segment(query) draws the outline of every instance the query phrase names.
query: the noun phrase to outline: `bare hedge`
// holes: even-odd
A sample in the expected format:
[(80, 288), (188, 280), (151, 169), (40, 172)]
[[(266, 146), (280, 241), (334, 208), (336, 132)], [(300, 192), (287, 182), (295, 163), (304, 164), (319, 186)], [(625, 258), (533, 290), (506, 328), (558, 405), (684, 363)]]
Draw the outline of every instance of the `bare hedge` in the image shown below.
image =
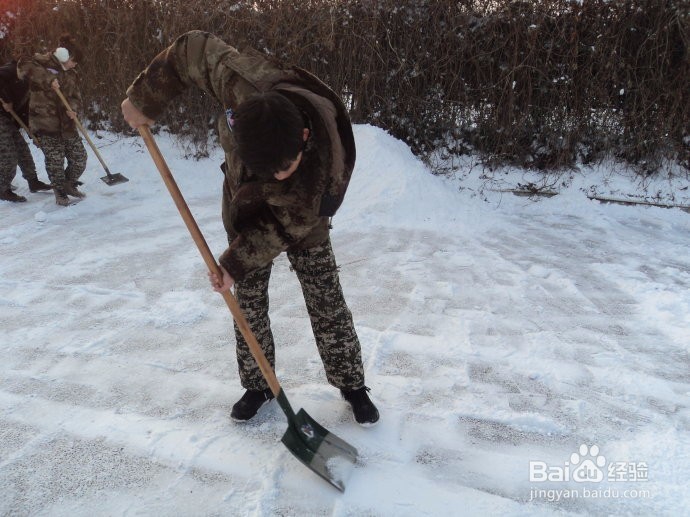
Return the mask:
[[(90, 126), (128, 132), (119, 114), (119, 104), (129, 83), (151, 58), (178, 35), (193, 28), (211, 31), (237, 47), (253, 46), (318, 74), (346, 99), (354, 121), (379, 125), (406, 142), (422, 157), (439, 150), (447, 154), (480, 153), (489, 163), (510, 164), (549, 169), (597, 160), (610, 153), (651, 174), (666, 158), (678, 161), (690, 172), (690, 0), (546, 0), (537, 2), (449, 0), (162, 0), (0, 0), (0, 58), (54, 48), (59, 34), (70, 31), (82, 42), (87, 55), (80, 67)], [(196, 142), (196, 152), (203, 152), (208, 133), (219, 111), (207, 97), (191, 92), (168, 111), (163, 121), (171, 130)]]

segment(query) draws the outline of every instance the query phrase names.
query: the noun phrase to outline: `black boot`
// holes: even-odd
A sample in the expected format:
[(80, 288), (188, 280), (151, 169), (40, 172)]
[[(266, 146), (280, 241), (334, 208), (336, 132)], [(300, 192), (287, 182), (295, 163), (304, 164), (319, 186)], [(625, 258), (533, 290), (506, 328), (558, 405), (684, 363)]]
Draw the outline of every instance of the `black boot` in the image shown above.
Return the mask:
[(28, 180), (28, 184), (30, 192), (34, 193), (40, 191), (44, 191), (51, 190), (52, 186), (45, 183), (41, 181), (37, 178)]
[(344, 399), (351, 405), (356, 422), (364, 426), (370, 426), (376, 423), (379, 419), (379, 413), (376, 407), (370, 399), (367, 393), (370, 389), (365, 386), (359, 389), (350, 391), (346, 390), (341, 390), (341, 393)]
[(247, 390), (245, 393), (233, 407), (231, 413), (231, 418), (237, 421), (245, 421), (249, 420), (255, 416), (260, 408), (274, 398), (273, 392), (269, 389), (263, 390)]
[(4, 192), (0, 193), (0, 199), (13, 202), (26, 202), (26, 197), (15, 194), (11, 189), (12, 188), (7, 188)]

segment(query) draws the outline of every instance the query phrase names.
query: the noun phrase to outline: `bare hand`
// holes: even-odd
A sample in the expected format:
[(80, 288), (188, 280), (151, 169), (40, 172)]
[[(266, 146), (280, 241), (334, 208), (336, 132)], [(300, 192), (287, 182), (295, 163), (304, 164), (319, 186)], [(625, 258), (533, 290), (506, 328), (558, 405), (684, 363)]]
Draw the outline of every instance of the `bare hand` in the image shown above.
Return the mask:
[(58, 81), (57, 79), (53, 79), (53, 80), (51, 83), (51, 87), (54, 91), (58, 91), (60, 90), (60, 86)]
[(75, 120), (77, 120), (77, 116), (76, 112), (72, 111), (73, 110), (69, 110), (67, 111), (67, 115), (70, 119)]
[(208, 272), (208, 277), (212, 287), (214, 291), (221, 293), (229, 291), (235, 283), (234, 280), (226, 270), (221, 266), (219, 266), (222, 273), (222, 279), (220, 279), (216, 273), (212, 272)]
[(150, 119), (134, 106), (127, 97), (121, 104), (121, 108), (124, 119), (132, 128), (136, 129), (144, 125), (150, 126), (154, 124), (154, 120)]

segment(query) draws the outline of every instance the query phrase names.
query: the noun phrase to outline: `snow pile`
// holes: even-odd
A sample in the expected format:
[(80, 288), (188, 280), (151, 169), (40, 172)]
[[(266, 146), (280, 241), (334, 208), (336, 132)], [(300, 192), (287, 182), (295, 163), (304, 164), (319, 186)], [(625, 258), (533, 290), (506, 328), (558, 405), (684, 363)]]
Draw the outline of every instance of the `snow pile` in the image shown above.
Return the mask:
[[(360, 456), (342, 494), (298, 462), (279, 441), (286, 429), (285, 417), (274, 402), (246, 426), (229, 420), (230, 407), (243, 392), (237, 379), (231, 319), (222, 299), (209, 289), (203, 262), (139, 139), (96, 138), (107, 163), (131, 182), (111, 187), (98, 180), (104, 173), (92, 154), (84, 180), (88, 198), (71, 208), (56, 207), (52, 193), (29, 193), (23, 179), (14, 179), (27, 204), (0, 203), (0, 355), (0, 515), (398, 515), (688, 514), (690, 466), (690, 319), (690, 215), (679, 210), (601, 204), (587, 199), (580, 187), (603, 183), (606, 174), (570, 179), (560, 196), (538, 201), (481, 188), (480, 170), (460, 169), (456, 179), (434, 178), (403, 144), (371, 126), (356, 126), (358, 159), (350, 190), (334, 222), (332, 237), (344, 289), (362, 344), (368, 385), (382, 415), (379, 425), (365, 429), (354, 424), (349, 407), (325, 379), (298, 284), (284, 256), (275, 261), (271, 286), (271, 315), (277, 346), (277, 374), (295, 410), (303, 407), (317, 422), (358, 449)], [(201, 162), (185, 161), (169, 138), (160, 135), (157, 140), (212, 250), (218, 255), (227, 244), (220, 218), (220, 152)], [(507, 186), (526, 181), (524, 171), (506, 170), (502, 175)]]

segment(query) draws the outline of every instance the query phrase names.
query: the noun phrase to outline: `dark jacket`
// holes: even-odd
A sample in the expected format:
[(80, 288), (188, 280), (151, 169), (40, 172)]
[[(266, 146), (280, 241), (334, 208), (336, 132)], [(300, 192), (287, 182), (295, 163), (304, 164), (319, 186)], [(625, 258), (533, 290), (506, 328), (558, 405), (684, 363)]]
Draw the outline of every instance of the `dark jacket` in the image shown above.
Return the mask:
[[(28, 125), (29, 117), (29, 86), (27, 81), (19, 79), (17, 75), (17, 61), (13, 61), (0, 67), (0, 98), (4, 101), (12, 104), (16, 114)], [(18, 128), (19, 126), (11, 114), (0, 107), (0, 115), (11, 120)]]
[(38, 137), (42, 134), (67, 138), (78, 136), (78, 130), (73, 120), (68, 117), (66, 108), (57, 95), (51, 88), (51, 83), (55, 78), (59, 82), (61, 91), (74, 111), (79, 111), (81, 102), (81, 97), (77, 80), (77, 74), (74, 69), (66, 71), (52, 53), (45, 54), (35, 54), (32, 59), (20, 59), (18, 66), (18, 74), (21, 79), (27, 80), (30, 86), (29, 116), (30, 128)]
[(219, 135), (225, 154), (225, 178), (223, 192), (223, 220), (231, 243), (220, 259), (220, 263), (236, 280), (240, 280), (248, 273), (267, 264), (283, 251), (308, 248), (324, 241), (328, 235), (328, 218), (334, 214), (342, 202), (355, 163), (355, 145), (349, 116), (340, 98), (315, 76), (297, 67), (289, 67), (252, 49), (240, 52), (212, 35), (201, 31), (192, 31), (181, 36), (168, 48), (161, 52), (137, 78), (127, 91), (130, 102), (151, 119), (157, 119), (170, 101), (189, 86), (197, 86), (217, 100), (225, 110), (234, 109), (253, 92), (273, 90), (287, 96), (309, 119), (311, 135), (298, 169), (288, 180), (258, 181), (242, 164), (236, 152), (236, 145), (225, 116), (219, 120)]

